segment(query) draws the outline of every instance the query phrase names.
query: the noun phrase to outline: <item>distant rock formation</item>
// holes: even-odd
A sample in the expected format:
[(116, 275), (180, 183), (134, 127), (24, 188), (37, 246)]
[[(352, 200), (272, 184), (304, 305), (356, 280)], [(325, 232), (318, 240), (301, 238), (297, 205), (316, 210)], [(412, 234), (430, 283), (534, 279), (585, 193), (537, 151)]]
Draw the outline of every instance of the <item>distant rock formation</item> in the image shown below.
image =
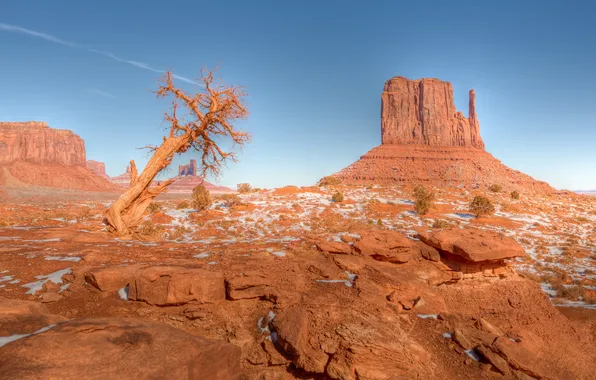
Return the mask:
[(485, 151), (475, 107), (475, 91), (470, 89), (468, 118), (456, 110), (453, 99), (452, 84), (433, 78), (412, 80), (402, 77), (394, 77), (386, 82), (382, 96), (381, 117), (382, 144), (362, 156), (360, 160), (345, 168), (335, 175), (347, 183), (412, 184), (425, 184), (484, 189), (495, 183), (501, 184), (507, 190), (516, 190), (553, 193), (555, 190), (547, 184), (506, 166)]
[(475, 95), (474, 90), (470, 90), (469, 97), (469, 119), (460, 112), (456, 111), (453, 98), (453, 89), (451, 83), (432, 78), (428, 78), (417, 80), (410, 80), (403, 77), (394, 77), (386, 82), (382, 98), (381, 116), (382, 144), (410, 144), (436, 146), (454, 146), (484, 149), (484, 144), (481, 138), (475, 110)]
[(109, 179), (109, 176), (106, 174), (105, 163), (96, 161), (94, 160), (87, 160), (86, 163), (87, 168), (89, 169), (99, 176), (103, 177), (104, 178)]
[(196, 165), (196, 161), (195, 159), (191, 159), (189, 164), (185, 165), (179, 165), (178, 176), (196, 176), (196, 169), (197, 169)]
[(118, 176), (111, 177), (110, 180), (113, 183), (121, 187), (128, 187), (130, 186), (131, 174), (131, 169), (130, 165), (127, 165), (125, 173), (122, 174)]
[(63, 165), (85, 165), (86, 159), (85, 148), (83, 139), (69, 130), (52, 129), (44, 122), (30, 121), (32, 122), (0, 122), (0, 164), (6, 164), (18, 161), (25, 161), (44, 164), (49, 163)]
[(99, 176), (87, 168), (85, 147), (83, 139), (71, 131), (50, 128), (45, 122), (0, 122), (0, 185), (6, 188), (17, 189), (36, 187), (43, 187), (89, 191), (112, 191), (116, 188), (103, 176)]

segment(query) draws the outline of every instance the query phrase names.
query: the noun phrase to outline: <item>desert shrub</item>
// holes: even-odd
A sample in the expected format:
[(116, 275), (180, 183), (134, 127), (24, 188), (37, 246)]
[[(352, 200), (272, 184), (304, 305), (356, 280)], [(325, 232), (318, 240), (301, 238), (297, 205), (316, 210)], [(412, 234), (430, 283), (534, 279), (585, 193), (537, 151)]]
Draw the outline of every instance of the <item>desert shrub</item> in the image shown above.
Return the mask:
[(377, 222), (377, 226), (382, 227), (383, 225), (383, 223), (381, 219), (378, 219)]
[(413, 194), (415, 199), (415, 203), (414, 208), (417, 213), (423, 215), (427, 213), (433, 207), (433, 203), (435, 198), (434, 192), (430, 191), (422, 186), (418, 186), (414, 188)]
[(92, 215), (91, 209), (88, 207), (84, 207), (80, 209), (79, 210), (76, 217), (76, 218), (78, 221), (90, 219)]
[(447, 221), (440, 219), (436, 219), (438, 220), (435, 220), (432, 226), (432, 228), (445, 228), (449, 227), (449, 223)]
[(192, 206), (195, 210), (200, 211), (205, 210), (210, 207), (212, 202), (209, 191), (202, 185), (198, 185), (193, 189), (192, 196)]
[(492, 184), (489, 188), (490, 191), (493, 192), (498, 193), (502, 191), (502, 186), (498, 184)]
[(165, 237), (169, 240), (177, 240), (181, 238), (186, 234), (190, 232), (191, 232), (191, 230), (182, 226), (176, 226), (176, 227), (170, 230), (164, 234), (164, 238)]
[(520, 198), (520, 196), (519, 192), (514, 190), (515, 191), (512, 191), (510, 195), (512, 199), (517, 200), (521, 199)]
[(185, 201), (182, 201), (176, 205), (176, 209), (185, 209), (190, 208), (190, 206), (189, 202)]
[(483, 196), (475, 196), (469, 207), (471, 213), (475, 214), (477, 218), (478, 217), (487, 215), (491, 215), (495, 212), (494, 206), (491, 201), (487, 198)]
[(252, 190), (252, 188), (250, 184), (246, 183), (242, 183), (237, 185), (237, 189), (239, 193), (250, 193)]
[(165, 231), (164, 227), (161, 225), (157, 225), (148, 220), (142, 223), (139, 228), (138, 232), (144, 239), (148, 240), (159, 241), (163, 240)]
[(344, 198), (343, 194), (339, 191), (334, 194), (333, 193), (332, 200), (334, 202), (343, 202)]
[(161, 205), (155, 202), (151, 202), (153, 203), (150, 203), (147, 209), (150, 213), (153, 213), (161, 209), (162, 208)]
[(320, 186), (331, 186), (340, 185), (342, 182), (340, 178), (333, 176), (326, 176), (321, 179), (318, 184)]
[(238, 195), (234, 194), (221, 194), (220, 198), (226, 206), (230, 207), (242, 205), (243, 203), (241, 199)]
[(583, 298), (586, 293), (586, 289), (582, 286), (569, 286), (557, 285), (556, 288), (558, 297), (565, 298), (576, 301), (581, 297)]

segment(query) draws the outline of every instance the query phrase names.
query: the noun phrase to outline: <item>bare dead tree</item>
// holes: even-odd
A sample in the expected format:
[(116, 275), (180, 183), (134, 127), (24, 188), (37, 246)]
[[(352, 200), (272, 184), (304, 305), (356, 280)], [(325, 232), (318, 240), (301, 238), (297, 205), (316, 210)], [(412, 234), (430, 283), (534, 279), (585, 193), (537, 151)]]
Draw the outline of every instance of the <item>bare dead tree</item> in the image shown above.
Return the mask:
[[(171, 72), (167, 72), (160, 80), (156, 93), (158, 98), (172, 98), (172, 111), (165, 114), (165, 120), (169, 125), (169, 134), (163, 137), (163, 142), (158, 146), (145, 146), (153, 153), (146, 166), (139, 176), (134, 160), (131, 160), (131, 187), (105, 211), (104, 221), (110, 231), (124, 237), (131, 237), (143, 218), (144, 212), (155, 197), (166, 190), (173, 181), (172, 179), (162, 182), (158, 186), (150, 187), (158, 173), (168, 166), (176, 155), (194, 149), (201, 154), (200, 174), (204, 179), (207, 174), (219, 175), (222, 165), (229, 161), (236, 162), (236, 155), (221, 148), (215, 140), (224, 137), (230, 138), (234, 146), (241, 146), (249, 141), (250, 137), (247, 133), (235, 130), (232, 122), (248, 117), (248, 112), (243, 102), (245, 95), (244, 91), (236, 86), (229, 86), (218, 83), (214, 80), (213, 71), (203, 69), (199, 87), (192, 93), (185, 92), (174, 85)], [(180, 116), (180, 107), (186, 112)]]

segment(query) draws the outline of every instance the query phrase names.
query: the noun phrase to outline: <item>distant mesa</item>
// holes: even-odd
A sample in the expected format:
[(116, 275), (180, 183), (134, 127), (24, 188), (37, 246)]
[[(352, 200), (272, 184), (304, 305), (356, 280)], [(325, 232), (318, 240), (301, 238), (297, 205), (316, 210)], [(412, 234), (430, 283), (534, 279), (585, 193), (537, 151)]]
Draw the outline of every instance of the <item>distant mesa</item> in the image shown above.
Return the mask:
[(452, 84), (433, 78), (412, 80), (402, 77), (394, 77), (386, 82), (381, 98), (381, 129), (382, 145), (374, 148), (362, 156), (359, 160), (335, 174), (346, 183), (359, 184), (426, 184), (445, 187), (485, 188), (495, 183), (501, 184), (506, 190), (519, 190), (543, 193), (551, 193), (556, 190), (545, 182), (538, 181), (525, 174), (507, 167), (486, 151), (480, 133), (480, 127), (475, 108), (476, 100), (474, 89), (469, 91), (468, 117), (457, 111), (454, 104)]
[[(179, 165), (177, 176), (173, 178), (174, 182), (168, 186), (167, 194), (191, 194), (194, 188), (199, 185), (204, 185), (207, 190), (213, 193), (231, 193), (236, 192), (229, 188), (215, 185), (203, 180), (201, 177), (196, 175), (197, 171), (196, 159), (191, 159), (188, 165)], [(130, 166), (127, 166), (125, 173), (110, 179), (113, 183), (121, 187), (126, 188), (130, 186), (131, 170)], [(152, 183), (152, 186), (158, 185), (161, 181), (157, 180)]]
[(83, 139), (71, 131), (50, 128), (45, 122), (32, 121), (28, 122), (0, 122), (0, 186), (17, 189), (21, 188), (44, 187), (93, 191), (112, 191), (116, 188), (104, 177), (97, 175), (87, 167), (85, 147)]
[(167, 194), (190, 194), (195, 187), (202, 184), (209, 192), (216, 193), (234, 193), (235, 190), (222, 186), (215, 185), (206, 181), (201, 177), (197, 175), (197, 165), (195, 159), (191, 159), (188, 165), (179, 165), (178, 176), (173, 178), (176, 180), (170, 185), (168, 187)]
[(106, 173), (105, 163), (96, 161), (94, 160), (87, 160), (86, 163), (87, 168), (89, 169), (97, 175), (104, 178), (109, 180), (110, 178)]
[(191, 159), (189, 164), (185, 165), (179, 165), (178, 177), (179, 176), (196, 176), (196, 161), (195, 159)]

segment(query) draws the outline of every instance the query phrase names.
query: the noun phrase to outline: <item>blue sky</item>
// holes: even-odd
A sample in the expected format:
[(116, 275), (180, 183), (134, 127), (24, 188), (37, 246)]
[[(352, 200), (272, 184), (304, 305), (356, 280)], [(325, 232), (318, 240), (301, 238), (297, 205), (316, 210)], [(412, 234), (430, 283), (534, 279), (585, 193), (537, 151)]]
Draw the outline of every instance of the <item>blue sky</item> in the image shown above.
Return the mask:
[[(453, 82), (457, 108), (467, 114), (467, 92), (474, 87), (482, 135), (488, 151), (507, 165), (549, 182), (557, 188), (596, 189), (596, 21), (596, 6), (587, 1), (423, 1), (209, 1), (163, 2), (139, 1), (20, 1), (0, 2), (0, 121), (46, 120), (53, 128), (70, 129), (85, 139), (88, 158), (105, 162), (109, 176), (122, 173), (131, 157), (142, 168), (148, 157), (139, 147), (160, 142), (165, 125), (161, 122), (169, 104), (151, 94), (161, 70), (167, 69), (184, 78), (198, 77), (201, 66), (220, 66), (219, 75), (228, 83), (246, 86), (250, 118), (238, 125), (253, 135), (253, 141), (239, 153), (240, 163), (230, 164), (220, 179), (220, 184), (232, 186), (244, 181), (259, 187), (313, 184), (321, 177), (347, 166), (380, 142), (380, 98), (384, 82), (393, 76), (434, 77)], [(178, 166), (193, 157), (192, 153), (177, 158), (169, 174), (175, 174)]]

